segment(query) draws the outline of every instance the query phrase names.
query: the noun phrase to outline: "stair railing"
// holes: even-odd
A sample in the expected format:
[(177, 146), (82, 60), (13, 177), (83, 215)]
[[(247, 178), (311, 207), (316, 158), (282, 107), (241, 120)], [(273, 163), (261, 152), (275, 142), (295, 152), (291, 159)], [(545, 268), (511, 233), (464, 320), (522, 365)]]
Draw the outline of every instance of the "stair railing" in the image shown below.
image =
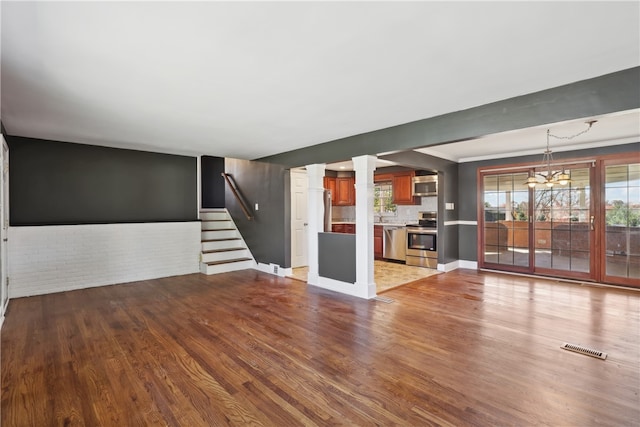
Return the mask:
[(252, 220), (253, 218), (247, 204), (242, 197), (238, 189), (236, 184), (231, 175), (223, 172), (221, 174), (225, 179), (239, 204), (248, 220)]

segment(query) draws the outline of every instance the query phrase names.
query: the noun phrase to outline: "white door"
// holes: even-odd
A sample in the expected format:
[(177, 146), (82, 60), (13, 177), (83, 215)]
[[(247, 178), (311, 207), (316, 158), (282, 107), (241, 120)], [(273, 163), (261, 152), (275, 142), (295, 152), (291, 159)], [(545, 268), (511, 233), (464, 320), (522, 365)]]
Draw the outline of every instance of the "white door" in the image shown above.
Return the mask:
[(308, 229), (307, 222), (307, 201), (308, 179), (306, 171), (291, 170), (290, 178), (291, 182), (291, 268), (308, 266), (307, 251), (307, 233)]
[(8, 264), (7, 241), (9, 222), (9, 176), (8, 172), (9, 168), (9, 150), (3, 136), (2, 139), (2, 149), (0, 157), (0, 163), (2, 166), (2, 172), (0, 175), (0, 219), (1, 223), (0, 232), (0, 288), (0, 308), (3, 315), (8, 301)]

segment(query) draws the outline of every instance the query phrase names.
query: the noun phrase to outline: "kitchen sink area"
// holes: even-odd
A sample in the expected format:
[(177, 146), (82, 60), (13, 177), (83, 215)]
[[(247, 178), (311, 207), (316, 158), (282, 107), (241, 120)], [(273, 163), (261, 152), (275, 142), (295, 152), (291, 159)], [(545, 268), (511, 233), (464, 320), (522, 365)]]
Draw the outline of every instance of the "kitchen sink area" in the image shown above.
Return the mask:
[[(378, 223), (374, 225), (374, 241), (377, 247), (375, 253), (377, 259), (403, 262), (408, 265), (431, 268), (437, 268), (437, 260), (438, 256), (437, 247), (437, 211), (420, 211), (416, 222), (406, 223)], [(382, 249), (380, 252), (380, 235), (382, 235)]]
[[(399, 166), (379, 168), (374, 172), (373, 208), (373, 237), (374, 273), (377, 293), (438, 273), (436, 248), (438, 199), (438, 172), (417, 170)], [(356, 190), (355, 173), (347, 168), (334, 165), (334, 169), (325, 169), (324, 182), (324, 232), (318, 235), (319, 252), (318, 271), (319, 277), (332, 279), (344, 283), (353, 283), (355, 279), (355, 259), (351, 257), (351, 246), (357, 243), (353, 237), (346, 239), (338, 234), (357, 235), (356, 214)], [(306, 281), (306, 274), (303, 267), (294, 271), (293, 277)], [(424, 218), (433, 218), (427, 225)]]
[[(374, 174), (373, 199), (367, 197), (373, 204), (373, 214), (369, 221), (373, 220), (373, 257), (374, 277), (366, 280), (375, 279), (376, 292), (380, 292), (439, 273), (435, 248), (437, 223), (435, 219), (428, 225), (421, 223), (421, 218), (438, 216), (438, 174), (433, 171), (428, 172), (398, 167), (376, 169)], [(323, 200), (324, 204), (323, 231), (318, 233), (318, 271), (312, 280), (319, 280), (330, 289), (336, 289), (347, 284), (356, 283), (356, 274), (370, 277), (371, 272), (365, 272), (362, 264), (356, 264), (356, 248), (363, 250), (362, 240), (355, 240), (360, 231), (357, 227), (362, 226), (361, 217), (362, 212), (358, 211), (358, 220), (356, 225), (356, 200), (362, 202), (356, 183), (354, 171), (326, 170), (323, 178), (324, 190)], [(294, 268), (291, 277), (306, 281), (307, 273), (304, 267)], [(423, 236), (416, 232), (432, 227)], [(369, 295), (370, 289), (357, 291)], [(349, 293), (353, 290), (347, 286), (344, 293)]]
[[(376, 260), (429, 268), (437, 268), (437, 243), (438, 173), (394, 168), (381, 170), (374, 175), (374, 256)], [(334, 184), (333, 178), (325, 178), (325, 186), (328, 191), (341, 193), (335, 197), (331, 197), (332, 202), (331, 211), (332, 224), (331, 231), (337, 233), (355, 233), (355, 192), (351, 181), (342, 186), (338, 183), (350, 178), (349, 173), (337, 173)]]

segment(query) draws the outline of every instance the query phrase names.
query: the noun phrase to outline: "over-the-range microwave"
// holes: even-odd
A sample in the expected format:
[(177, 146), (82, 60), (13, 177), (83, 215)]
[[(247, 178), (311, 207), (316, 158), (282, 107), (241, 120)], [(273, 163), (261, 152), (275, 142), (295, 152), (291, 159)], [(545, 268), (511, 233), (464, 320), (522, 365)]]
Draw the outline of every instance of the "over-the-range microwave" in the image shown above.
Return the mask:
[(412, 182), (412, 196), (437, 196), (438, 192), (438, 175), (423, 175), (413, 177)]

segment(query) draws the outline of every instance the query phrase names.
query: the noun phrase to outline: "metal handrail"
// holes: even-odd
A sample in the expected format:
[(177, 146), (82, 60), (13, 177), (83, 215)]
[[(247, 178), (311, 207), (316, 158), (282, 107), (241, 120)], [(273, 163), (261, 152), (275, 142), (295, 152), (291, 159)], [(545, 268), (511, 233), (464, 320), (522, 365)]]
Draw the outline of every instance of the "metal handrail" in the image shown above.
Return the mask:
[(248, 220), (254, 219), (250, 212), (248, 207), (243, 199), (240, 194), (234, 181), (232, 181), (232, 177), (228, 174), (223, 172), (221, 174), (225, 179), (233, 193)]

